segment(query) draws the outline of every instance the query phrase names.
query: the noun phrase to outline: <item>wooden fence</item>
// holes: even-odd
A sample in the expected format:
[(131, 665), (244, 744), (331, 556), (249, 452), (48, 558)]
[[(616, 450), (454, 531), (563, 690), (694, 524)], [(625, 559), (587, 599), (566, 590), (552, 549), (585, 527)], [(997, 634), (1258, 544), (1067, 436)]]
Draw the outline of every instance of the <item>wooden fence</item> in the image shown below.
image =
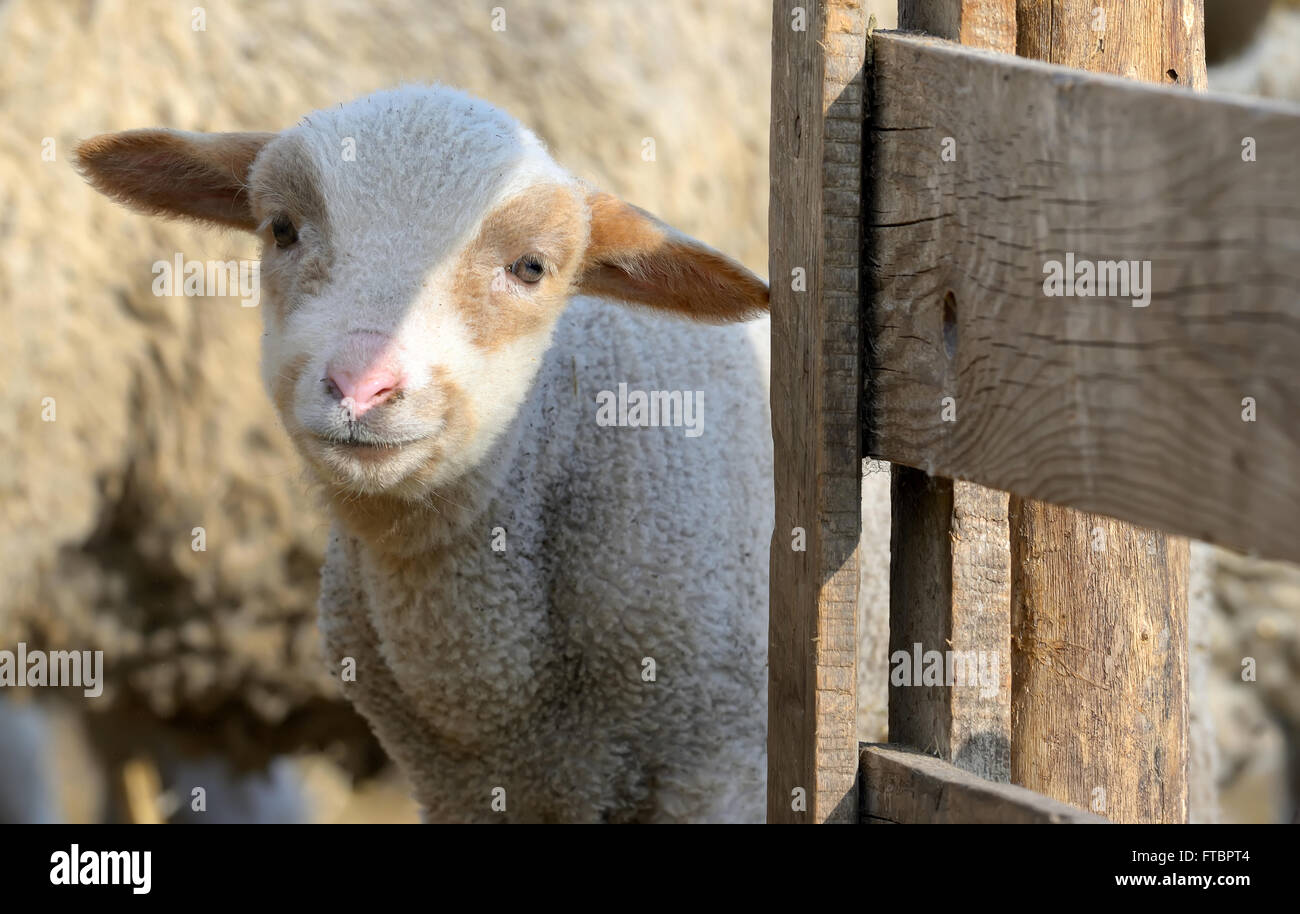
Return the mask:
[[(902, 0), (899, 32), (871, 31), (860, 0), (774, 2), (770, 221), (776, 520), (771, 559), (769, 822), (1184, 821), (1187, 816), (1187, 535), (1276, 558), (1300, 561), (1300, 212), (1300, 108), (1204, 95), (1204, 19), (1200, 0)], [(890, 746), (859, 746), (855, 738), (858, 558), (863, 459), (893, 462), (890, 654), (916, 647), (967, 658), (997, 656), (999, 681), (975, 689), (946, 679), (890, 688)]]

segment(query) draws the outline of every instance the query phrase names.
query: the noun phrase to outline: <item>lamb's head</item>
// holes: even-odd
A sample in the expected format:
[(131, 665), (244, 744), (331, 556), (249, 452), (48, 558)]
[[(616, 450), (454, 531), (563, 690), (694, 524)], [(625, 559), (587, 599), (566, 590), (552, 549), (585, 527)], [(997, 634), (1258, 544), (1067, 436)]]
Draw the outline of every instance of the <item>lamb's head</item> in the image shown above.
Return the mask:
[(103, 135), (78, 147), (78, 163), (95, 188), (135, 208), (159, 215), (191, 218), (254, 232), (262, 238), (263, 377), (297, 448), (324, 480), (345, 494), (386, 493), (410, 498), (455, 479), (480, 462), (522, 403), (566, 300), (574, 293), (592, 294), (709, 321), (744, 319), (767, 308), (767, 288), (743, 268), (616, 198), (592, 190), (555, 164), (537, 139), (505, 113), (455, 90), (437, 87), (395, 89), (312, 115), (282, 133), (198, 134), (158, 129)]

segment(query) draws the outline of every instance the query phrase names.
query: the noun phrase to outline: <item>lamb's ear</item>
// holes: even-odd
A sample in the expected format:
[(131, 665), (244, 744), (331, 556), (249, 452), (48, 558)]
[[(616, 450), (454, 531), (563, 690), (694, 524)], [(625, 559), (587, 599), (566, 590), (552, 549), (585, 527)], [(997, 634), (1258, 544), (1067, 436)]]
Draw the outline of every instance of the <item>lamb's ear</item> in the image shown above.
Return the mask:
[(671, 228), (646, 212), (611, 195), (597, 192), (588, 197), (591, 213), (591, 235), (577, 287), (579, 293), (605, 297), (672, 311), (703, 321), (720, 322), (749, 319), (769, 309), (768, 287), (740, 264)]
[(97, 136), (79, 143), (75, 149), (76, 165), (96, 190), (130, 207), (148, 214), (193, 219), (248, 230), (257, 228), (246, 190), (247, 176), (257, 154), (276, 133), (197, 133), (163, 129), (142, 129)]

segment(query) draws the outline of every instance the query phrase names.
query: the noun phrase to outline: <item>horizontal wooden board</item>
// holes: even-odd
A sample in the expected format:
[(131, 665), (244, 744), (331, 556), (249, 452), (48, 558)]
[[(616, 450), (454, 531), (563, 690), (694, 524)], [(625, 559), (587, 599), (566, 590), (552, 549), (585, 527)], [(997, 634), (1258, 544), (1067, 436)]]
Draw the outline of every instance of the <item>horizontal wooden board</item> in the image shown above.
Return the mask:
[[(866, 254), (869, 308), (867, 449), (871, 456), (1279, 558), (1300, 560), (1300, 181), (1296, 176), (1300, 107), (1198, 94), (983, 52), (923, 36), (876, 31), (869, 91)], [(1150, 294), (1049, 296), (1044, 291), (1046, 263), (1137, 261)], [(1256, 161), (1243, 161), (1243, 142), (1253, 147)]]
[(861, 752), (862, 784), (861, 788), (862, 820), (867, 823), (923, 824), (1065, 824), (1106, 823), (1103, 818), (1017, 786), (984, 780), (949, 763), (909, 748), (885, 745), (863, 745)]

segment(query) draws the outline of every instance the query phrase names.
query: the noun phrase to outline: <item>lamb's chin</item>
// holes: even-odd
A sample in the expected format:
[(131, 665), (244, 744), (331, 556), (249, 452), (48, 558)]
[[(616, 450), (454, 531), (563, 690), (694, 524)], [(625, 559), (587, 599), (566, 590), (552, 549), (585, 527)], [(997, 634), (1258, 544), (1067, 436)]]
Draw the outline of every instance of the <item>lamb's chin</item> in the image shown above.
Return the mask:
[(436, 449), (432, 441), (424, 440), (392, 445), (347, 444), (323, 441), (316, 439), (302, 449), (326, 485), (337, 491), (358, 496), (386, 495), (400, 498), (416, 496), (424, 486), (417, 478), (428, 472)]

